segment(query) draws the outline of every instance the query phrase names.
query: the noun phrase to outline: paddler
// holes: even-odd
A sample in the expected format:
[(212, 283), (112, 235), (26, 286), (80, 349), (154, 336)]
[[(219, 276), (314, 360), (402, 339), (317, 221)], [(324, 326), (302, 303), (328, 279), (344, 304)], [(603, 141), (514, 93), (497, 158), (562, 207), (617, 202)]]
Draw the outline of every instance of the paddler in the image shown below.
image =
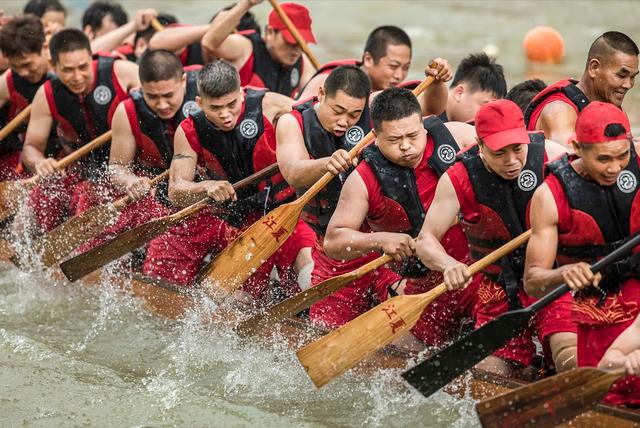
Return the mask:
[[(0, 77), (0, 106), (7, 109), (5, 125), (32, 102), (38, 88), (54, 74), (49, 73), (49, 63), (46, 55), (42, 52), (45, 39), (45, 32), (40, 19), (32, 15), (13, 17), (9, 22), (0, 28), (0, 49), (9, 62), (10, 70)], [(4, 141), (0, 142), (0, 180), (15, 179), (25, 176), (24, 169), (20, 163), (20, 154), (24, 140), (24, 132), (27, 126), (22, 126)]]
[[(444, 124), (435, 114), (423, 120), (420, 104), (410, 91), (402, 88), (393, 88), (381, 92), (372, 102), (371, 113), (376, 142), (364, 149), (361, 156), (362, 160), (348, 177), (340, 193), (340, 198), (327, 228), (323, 248), (317, 245), (314, 251), (314, 281), (320, 281), (353, 270), (374, 259), (384, 252), (399, 262), (407, 261), (399, 275), (388, 268), (380, 268), (366, 275), (311, 307), (310, 316), (313, 321), (335, 328), (349, 321), (367, 310), (375, 301), (380, 302), (404, 288), (404, 293), (413, 294), (427, 290), (441, 281), (441, 275), (419, 268), (417, 259), (409, 260), (414, 255), (412, 241), (420, 229), (424, 215), (432, 200), (437, 180), (455, 161), (455, 153), (469, 141), (457, 141), (454, 123)], [(464, 314), (472, 315), (474, 292), (470, 289), (447, 294), (436, 301), (414, 330), (414, 334), (429, 345), (440, 345), (458, 329), (457, 324)], [(468, 247), (460, 226), (454, 226), (443, 240), (448, 250), (460, 260), (467, 260)], [(397, 283), (403, 277), (417, 278), (402, 284)], [(330, 84), (335, 70), (325, 82), (325, 87)]]
[[(251, 224), (273, 205), (272, 195), (277, 194), (287, 183), (262, 183), (236, 194), (231, 184), (269, 165), (273, 159), (275, 140), (273, 125), (275, 119), (290, 110), (293, 100), (283, 95), (261, 89), (241, 88), (237, 69), (222, 60), (216, 60), (201, 69), (198, 76), (198, 94), (196, 101), (202, 110), (192, 115), (180, 124), (174, 136), (174, 148), (169, 187), (169, 198), (176, 207), (185, 207), (207, 196), (219, 203), (239, 201), (228, 208), (227, 213), (215, 214), (210, 210), (202, 211), (151, 242), (144, 267), (144, 273), (186, 286), (191, 285), (206, 255), (219, 252), (238, 235), (240, 229)], [(282, 281), (286, 280), (301, 248), (312, 244), (303, 244), (295, 232), (273, 257), (266, 261), (243, 288), (259, 300), (275, 262)], [(304, 260), (296, 265), (305, 266), (309, 260)]]
[[(638, 279), (640, 268), (637, 255), (631, 256), (594, 275), (588, 265), (608, 254), (638, 230), (638, 180), (640, 168), (637, 152), (638, 145), (632, 141), (629, 121), (625, 113), (614, 104), (592, 101), (577, 117), (575, 134), (571, 139), (575, 155), (566, 155), (547, 165), (550, 173), (532, 198), (530, 217), (533, 232), (528, 245), (525, 278), (526, 291), (533, 296), (542, 296), (564, 281), (575, 292), (572, 316), (577, 325), (577, 366), (597, 366), (607, 349), (622, 332), (632, 324), (640, 311), (640, 283)], [(640, 379), (634, 378), (617, 383), (605, 399), (606, 403), (640, 405)]]
[[(243, 15), (252, 7), (262, 2), (262, 0), (240, 0), (227, 12), (218, 16), (212, 23), (202, 39), (202, 46), (208, 58), (220, 58), (232, 64), (239, 72), (242, 86), (249, 85), (264, 88), (288, 96), (292, 96), (315, 74), (315, 69), (283, 22), (273, 9), (270, 14), (263, 38), (257, 33), (233, 33)], [(299, 3), (281, 3), (282, 8), (307, 43), (315, 43), (316, 40), (311, 27), (312, 22), (307, 8)]]
[(609, 31), (598, 37), (590, 47), (584, 72), (580, 80), (565, 79), (548, 86), (533, 99), (525, 114), (525, 121), (528, 131), (543, 130), (546, 137), (570, 148), (571, 144), (568, 140), (574, 132), (577, 115), (591, 101), (609, 102), (621, 108), (626, 93), (634, 86), (634, 80), (638, 73), (638, 56), (640, 52), (635, 42), (625, 34), (615, 31)]
[(109, 143), (95, 150), (80, 161), (80, 166), (73, 168), (64, 175), (57, 175), (56, 160), (45, 156), (49, 135), (55, 123), (61, 144), (70, 152), (91, 141), (109, 130), (113, 113), (118, 103), (126, 98), (129, 90), (139, 86), (138, 67), (135, 63), (102, 56), (93, 60), (88, 37), (78, 30), (66, 29), (57, 33), (51, 38), (49, 46), (53, 68), (57, 77), (45, 82), (36, 93), (22, 154), (22, 161), (28, 169), (46, 178), (30, 194), (29, 201), (40, 227), (45, 231), (51, 230), (67, 217), (83, 211), (94, 204), (103, 201), (108, 193), (104, 182), (109, 153)]
[[(448, 254), (441, 241), (455, 220), (459, 217), (470, 247), (471, 261), (475, 261), (527, 230), (527, 208), (535, 189), (542, 183), (545, 162), (564, 153), (563, 147), (545, 139), (542, 133), (528, 133), (524, 125), (523, 114), (516, 104), (508, 100), (498, 100), (487, 103), (480, 108), (475, 118), (477, 145), (460, 154), (459, 161), (442, 175), (435, 191), (435, 197), (428, 210), (416, 244), (415, 252), (429, 269), (442, 272), (448, 289), (455, 290), (472, 287), (477, 289), (477, 300), (475, 309), (476, 329), (504, 312), (525, 306), (532, 301), (522, 288), (521, 280), (524, 267), (524, 247), (475, 275), (471, 275), (467, 265)], [(556, 370), (561, 371), (575, 366), (575, 326), (570, 319), (571, 298), (569, 294), (564, 299), (549, 307), (536, 319), (535, 328), (549, 363), (554, 363)], [(531, 331), (527, 330), (478, 365), (483, 369), (508, 375), (513, 368), (530, 366), (535, 352)]]

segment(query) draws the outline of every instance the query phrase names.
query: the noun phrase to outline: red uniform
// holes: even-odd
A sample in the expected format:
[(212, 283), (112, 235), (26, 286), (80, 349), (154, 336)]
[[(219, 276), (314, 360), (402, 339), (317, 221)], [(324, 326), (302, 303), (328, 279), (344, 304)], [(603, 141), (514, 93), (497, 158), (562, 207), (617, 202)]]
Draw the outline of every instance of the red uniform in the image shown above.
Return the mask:
[[(180, 124), (192, 148), (198, 154), (199, 176), (211, 179), (223, 179), (236, 182), (263, 167), (265, 153), (272, 153), (275, 149), (275, 135), (272, 125), (262, 113), (262, 101), (265, 91), (247, 89), (242, 111), (234, 130), (227, 132), (221, 131), (208, 121), (203, 112), (199, 112), (186, 119)], [(256, 199), (256, 192), (262, 189), (262, 194), (279, 191), (267, 180), (254, 188), (238, 192), (238, 198), (248, 204), (244, 218), (233, 218), (222, 213), (215, 214), (210, 210), (203, 211), (184, 223), (171, 229), (164, 235), (151, 241), (143, 271), (149, 275), (163, 278), (184, 285), (189, 285), (193, 280), (206, 254), (219, 252), (227, 246), (240, 232), (263, 214), (264, 199)], [(262, 265), (245, 284), (244, 289), (258, 299), (264, 292), (274, 263), (278, 269), (282, 281), (292, 277), (290, 270), (300, 249), (311, 244), (303, 244), (298, 233), (294, 233), (275, 254)], [(267, 192), (264, 187), (271, 187)]]
[[(530, 134), (532, 141), (529, 145), (527, 161), (518, 178), (511, 181), (504, 180), (487, 170), (474, 147), (460, 156), (462, 160), (447, 171), (459, 201), (463, 226), (470, 245), (472, 261), (476, 261), (526, 230), (528, 204), (535, 190), (542, 182), (543, 166), (546, 159), (543, 134)], [(535, 300), (525, 294), (520, 284), (524, 263), (524, 249), (521, 248), (499, 263), (492, 265), (474, 277), (474, 282), (479, 283), (478, 297), (476, 311), (476, 328), (481, 326), (508, 310), (531, 304)], [(576, 332), (576, 325), (570, 321), (571, 305), (571, 295), (567, 294), (543, 310), (535, 319), (535, 328), (549, 360), (550, 352), (547, 339), (552, 334), (560, 332)], [(535, 349), (531, 336), (531, 331), (527, 329), (494, 354), (504, 359), (526, 366), (530, 365)]]
[[(559, 265), (580, 261), (592, 262), (613, 250), (630, 235), (640, 230), (640, 206), (638, 202), (638, 180), (640, 169), (637, 155), (632, 145), (631, 158), (627, 168), (621, 172), (616, 185), (605, 188), (578, 175), (570, 165), (572, 158), (564, 157), (548, 165), (550, 173), (545, 181), (551, 191), (557, 207), (558, 221), (558, 246), (557, 261)], [(578, 366), (596, 366), (614, 340), (632, 323), (640, 311), (640, 280), (636, 278), (637, 267), (625, 262), (616, 264), (620, 273), (604, 270), (603, 280), (599, 286), (603, 294), (590, 287), (576, 294), (572, 315), (578, 326)], [(640, 377), (630, 376), (614, 384), (604, 401), (611, 404), (640, 406)], [(624, 275), (630, 271), (632, 276)]]
[(579, 82), (572, 79), (565, 79), (547, 87), (535, 96), (527, 108), (524, 115), (525, 123), (529, 131), (535, 131), (538, 120), (544, 108), (552, 102), (561, 101), (567, 104), (573, 108), (577, 114), (590, 102), (585, 94), (575, 85)]
[[(49, 79), (44, 85), (44, 90), (51, 116), (58, 125), (57, 132), (61, 143), (68, 152), (75, 150), (109, 130), (113, 113), (117, 105), (128, 96), (125, 89), (120, 85), (114, 70), (115, 58), (102, 56), (93, 61), (94, 79), (93, 87), (85, 97), (81, 98), (69, 91), (58, 78)], [(41, 227), (46, 231), (56, 226), (67, 216), (77, 214), (96, 203), (103, 203), (114, 197), (104, 178), (109, 156), (109, 142), (100, 148), (94, 150), (68, 169), (68, 177), (59, 179), (55, 177), (41, 182), (30, 194), (29, 202)]]

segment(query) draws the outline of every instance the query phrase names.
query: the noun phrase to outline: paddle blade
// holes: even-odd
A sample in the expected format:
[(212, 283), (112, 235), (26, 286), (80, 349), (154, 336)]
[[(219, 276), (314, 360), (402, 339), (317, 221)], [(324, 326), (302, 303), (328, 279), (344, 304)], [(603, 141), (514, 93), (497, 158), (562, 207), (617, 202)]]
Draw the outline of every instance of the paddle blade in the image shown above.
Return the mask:
[(293, 202), (281, 205), (253, 224), (248, 228), (203, 269), (197, 280), (201, 286), (212, 298), (217, 299), (229, 295), (241, 287), (244, 283), (268, 258), (272, 256), (293, 232), (302, 209), (303, 205), (297, 200)]
[(0, 183), (0, 222), (4, 221), (16, 213), (24, 196), (24, 193), (19, 181), (4, 181)]
[(415, 295), (405, 295), (393, 297), (316, 341), (311, 343), (297, 351), (297, 357), (316, 387), (320, 387), (354, 366), (364, 358), (388, 344), (395, 338), (411, 329), (417, 322), (426, 306), (446, 290), (445, 285), (441, 285), (428, 292)]
[(402, 374), (407, 381), (425, 396), (429, 396), (467, 370), (471, 368), (505, 344), (528, 325), (529, 321), (535, 312), (530, 309), (526, 308), (505, 313), (440, 351), (430, 358)]
[(60, 264), (61, 269), (69, 281), (73, 282), (117, 259), (141, 246), (162, 233), (175, 223), (172, 216), (167, 216), (146, 223), (123, 233), (117, 236), (113, 239), (93, 248), (88, 251), (78, 255)]
[(79, 215), (73, 217), (49, 232), (34, 244), (35, 249), (37, 253), (42, 253), (42, 261), (47, 266), (52, 266), (57, 263), (82, 244), (92, 238), (103, 230), (108, 226), (117, 218), (119, 211), (111, 204), (97, 206), (92, 208)]
[(625, 373), (607, 373), (594, 368), (579, 368), (524, 386), (489, 399), (477, 403), (476, 410), (483, 426), (487, 428), (495, 428), (507, 426), (528, 427), (553, 427), (578, 415), (593, 408), (606, 394), (612, 383)]

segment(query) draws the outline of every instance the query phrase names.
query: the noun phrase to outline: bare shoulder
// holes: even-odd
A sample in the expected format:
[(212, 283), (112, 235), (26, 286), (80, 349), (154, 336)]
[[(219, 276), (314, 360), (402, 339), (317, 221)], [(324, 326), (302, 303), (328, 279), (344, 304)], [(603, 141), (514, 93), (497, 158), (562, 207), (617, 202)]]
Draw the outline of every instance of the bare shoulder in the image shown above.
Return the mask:
[(461, 122), (446, 122), (444, 125), (449, 131), (457, 142), (461, 150), (472, 145), (476, 144), (476, 134), (475, 127), (469, 124)]
[(273, 122), (279, 118), (284, 114), (290, 112), (295, 101), (291, 98), (278, 93), (269, 91), (265, 95), (262, 102), (263, 110), (268, 119)]

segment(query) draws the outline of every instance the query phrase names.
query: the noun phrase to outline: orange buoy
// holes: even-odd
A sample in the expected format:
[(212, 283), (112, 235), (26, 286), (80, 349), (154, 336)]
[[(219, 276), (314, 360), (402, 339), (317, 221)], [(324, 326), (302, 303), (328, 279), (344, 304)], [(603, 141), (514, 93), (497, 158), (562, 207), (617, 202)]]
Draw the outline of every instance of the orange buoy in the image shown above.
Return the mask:
[(530, 61), (548, 63), (558, 63), (564, 58), (564, 41), (562, 36), (555, 28), (543, 26), (537, 26), (528, 31), (523, 40), (523, 47), (527, 57)]

